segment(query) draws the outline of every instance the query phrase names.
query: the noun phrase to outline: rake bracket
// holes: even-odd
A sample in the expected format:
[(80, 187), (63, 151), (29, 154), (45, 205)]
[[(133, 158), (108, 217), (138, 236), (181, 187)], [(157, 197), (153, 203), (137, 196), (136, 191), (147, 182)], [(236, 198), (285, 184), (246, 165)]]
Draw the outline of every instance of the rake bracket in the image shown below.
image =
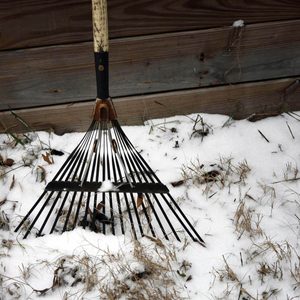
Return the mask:
[(82, 184), (79, 182), (57, 181), (50, 181), (44, 190), (49, 191), (55, 191), (60, 192), (65, 191), (84, 192), (103, 193), (107, 192), (122, 193), (168, 193), (169, 191), (167, 187), (161, 183), (133, 183), (132, 188), (129, 183), (125, 182), (111, 182), (111, 188), (107, 189), (104, 187), (103, 182), (89, 182), (87, 181)]
[(110, 98), (104, 100), (100, 99), (96, 99), (96, 102), (94, 107), (93, 118), (96, 121), (107, 122), (112, 121), (117, 119), (117, 115), (114, 107), (112, 102)]

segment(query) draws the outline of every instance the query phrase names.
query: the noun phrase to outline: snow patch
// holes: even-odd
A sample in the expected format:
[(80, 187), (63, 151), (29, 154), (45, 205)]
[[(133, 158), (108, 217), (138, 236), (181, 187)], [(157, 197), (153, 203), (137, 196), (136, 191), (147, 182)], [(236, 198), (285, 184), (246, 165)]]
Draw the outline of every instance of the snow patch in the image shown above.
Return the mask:
[(115, 191), (116, 189), (115, 185), (109, 180), (106, 180), (102, 182), (101, 186), (98, 190), (98, 192), (102, 192)]
[[(167, 241), (162, 238), (158, 225), (154, 229), (163, 245), (145, 237), (136, 242), (132, 239), (129, 220), (124, 235), (108, 233), (111, 225), (106, 225), (106, 235), (78, 227), (61, 235), (53, 234), (37, 238), (32, 235), (23, 241), (14, 231), (21, 219), (34, 204), (45, 187), (46, 182), (37, 180), (34, 170), (38, 166), (45, 168), (48, 183), (67, 158), (55, 155), (53, 164), (49, 164), (42, 159), (39, 140), (65, 152), (71, 152), (82, 137), (83, 133), (73, 133), (60, 136), (43, 132), (37, 132), (39, 137), (25, 146), (17, 145), (7, 134), (0, 134), (0, 156), (15, 160), (12, 167), (0, 165), (0, 232), (0, 274), (4, 279), (0, 284), (0, 299), (23, 299), (42, 299), (31, 287), (41, 289), (52, 287), (54, 279), (58, 286), (44, 295), (43, 299), (54, 300), (80, 295), (85, 299), (105, 299), (97, 287), (114, 283), (111, 271), (117, 272), (122, 286), (133, 290), (137, 284), (152, 275), (162, 261), (158, 255), (170, 254), (176, 261), (170, 260), (176, 286), (184, 285), (190, 299), (241, 299), (241, 289), (246, 291), (249, 299), (295, 299), (299, 296), (300, 268), (299, 252), (300, 229), (299, 217), (300, 189), (299, 171), (300, 161), (300, 113), (289, 113), (255, 122), (244, 120), (235, 121), (224, 115), (201, 114), (204, 123), (213, 129), (201, 136), (202, 123), (197, 123), (197, 114), (148, 121), (144, 126), (122, 127), (132, 144), (138, 149), (163, 183), (168, 185), (171, 193), (182, 210), (206, 242), (207, 249), (191, 241), (180, 243), (173, 239)], [(105, 180), (98, 191), (105, 192), (118, 188), (109, 180)], [(145, 230), (145, 235), (150, 235), (148, 222), (154, 222), (156, 217), (151, 213), (151, 220), (141, 219), (141, 224)], [(140, 242), (146, 250), (146, 255), (134, 256)], [(129, 210), (120, 212), (127, 218), (134, 203), (130, 202)], [(237, 20), (233, 26), (238, 27), (244, 26), (243, 20)], [(113, 213), (116, 219), (120, 213), (116, 204)], [(260, 135), (258, 129), (268, 138), (269, 143)], [(89, 290), (89, 282), (98, 284)], [(170, 184), (176, 181), (182, 183), (174, 187)], [(175, 141), (179, 141), (179, 148), (174, 148)], [(86, 274), (90, 274), (89, 280), (84, 280)], [(147, 210), (150, 202), (144, 201)], [(134, 276), (128, 270), (141, 276)], [(155, 281), (155, 289), (160, 284)]]
[(237, 20), (233, 22), (232, 26), (235, 27), (242, 27), (246, 24), (244, 24), (244, 20), (240, 20), (242, 19), (238, 20)]

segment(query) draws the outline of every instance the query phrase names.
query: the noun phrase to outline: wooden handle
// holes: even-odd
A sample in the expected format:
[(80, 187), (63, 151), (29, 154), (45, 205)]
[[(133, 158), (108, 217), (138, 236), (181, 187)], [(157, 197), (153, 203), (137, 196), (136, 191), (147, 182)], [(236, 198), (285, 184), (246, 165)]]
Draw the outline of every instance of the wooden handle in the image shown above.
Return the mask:
[(108, 35), (108, 27), (107, 6), (107, 1), (105, 0), (92, 0), (92, 6), (93, 24), (93, 28), (94, 48), (94, 52), (98, 53), (101, 52), (108, 52), (109, 48)]

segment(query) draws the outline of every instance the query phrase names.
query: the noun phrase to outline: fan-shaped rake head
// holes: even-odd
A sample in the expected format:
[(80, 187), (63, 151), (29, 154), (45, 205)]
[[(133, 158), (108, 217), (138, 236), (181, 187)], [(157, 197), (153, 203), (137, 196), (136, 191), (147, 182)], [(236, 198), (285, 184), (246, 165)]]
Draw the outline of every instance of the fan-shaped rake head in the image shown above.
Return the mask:
[(140, 154), (136, 150), (125, 134), (113, 113), (112, 103), (108, 100), (97, 102), (93, 121), (83, 138), (62, 166), (51, 182), (46, 186), (45, 190), (15, 230), (25, 227), (25, 239), (32, 231), (38, 236), (48, 233), (69, 231), (78, 226), (87, 227), (97, 232), (116, 234), (125, 234), (129, 228), (135, 239), (140, 236), (149, 235), (155, 237), (163, 236), (168, 240), (171, 234), (180, 241), (180, 231), (185, 231), (192, 239), (204, 245), (204, 242), (170, 194), (167, 187), (163, 185)]

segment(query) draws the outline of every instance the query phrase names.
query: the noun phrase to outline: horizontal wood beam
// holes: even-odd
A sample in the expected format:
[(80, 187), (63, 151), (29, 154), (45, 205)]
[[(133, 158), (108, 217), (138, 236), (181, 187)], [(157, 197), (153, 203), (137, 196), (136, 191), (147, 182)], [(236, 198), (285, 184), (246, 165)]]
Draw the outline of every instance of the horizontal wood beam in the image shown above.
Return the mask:
[[(141, 0), (137, 1), (121, 0), (108, 0), (110, 36), (114, 38), (159, 33), (227, 26), (231, 25), (237, 19), (244, 19), (246, 24), (299, 18), (300, 12), (300, 2), (296, 0), (263, 0), (249, 1), (245, 0), (235, 1), (219, 1), (203, 0), (199, 1), (181, 0), (174, 1), (166, 0)], [(91, 25), (91, 0), (49, 0), (45, 1), (31, 0), (0, 0), (0, 49), (25, 48), (46, 45), (51, 45), (84, 41), (92, 40)]]
[[(130, 38), (116, 39), (111, 42), (110, 78), (111, 96), (117, 97), (186, 89), (285, 77), (298, 76), (300, 68), (300, 20), (253, 24), (241, 29), (230, 27)], [(46, 47), (21, 50), (0, 52), (0, 110), (6, 110), (10, 108), (21, 108), (57, 104), (78, 102), (88, 99), (93, 99), (96, 93), (92, 43), (80, 43), (76, 44)]]
[[(146, 119), (158, 118), (193, 113), (211, 113), (226, 114), (236, 119), (244, 118), (256, 113), (269, 114), (277, 114), (284, 111), (300, 110), (300, 87), (299, 78), (287, 78), (289, 79), (275, 80), (263, 82), (241, 84), (210, 88), (203, 88), (186, 91), (163, 93), (152, 95), (128, 97), (114, 99), (115, 105), (121, 124), (135, 125), (142, 124)], [(57, 133), (61, 133), (73, 131), (85, 131), (90, 124), (94, 101), (87, 102), (68, 105), (58, 105), (38, 108), (15, 110), (16, 114), (26, 121), (26, 122), (33, 130), (53, 130)], [(0, 112), (0, 132), (10, 131), (15, 132), (28, 131), (28, 128), (22, 124), (9, 112)]]

